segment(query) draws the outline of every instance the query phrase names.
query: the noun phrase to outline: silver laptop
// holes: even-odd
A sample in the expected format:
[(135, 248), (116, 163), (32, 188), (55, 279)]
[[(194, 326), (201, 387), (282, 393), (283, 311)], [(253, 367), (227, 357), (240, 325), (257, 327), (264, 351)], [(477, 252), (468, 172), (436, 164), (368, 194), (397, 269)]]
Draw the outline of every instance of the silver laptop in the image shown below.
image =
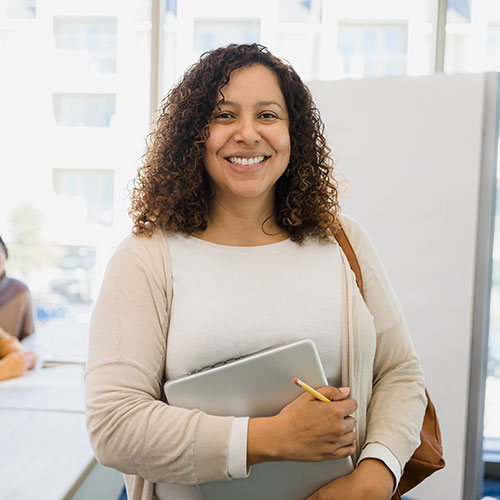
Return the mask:
[[(209, 414), (223, 416), (247, 416), (254, 417), (274, 415), (304, 391), (293, 384), (294, 377), (300, 378), (315, 388), (328, 385), (316, 346), (311, 339), (268, 349), (239, 359), (234, 359), (178, 379), (166, 382), (164, 388), (169, 405), (193, 409), (199, 409)], [(350, 473), (353, 469), (351, 457), (344, 459), (316, 462), (298, 462), (288, 461), (263, 463), (253, 466), (248, 478), (203, 483), (198, 486), (203, 500), (302, 500), (324, 485), (336, 478)]]

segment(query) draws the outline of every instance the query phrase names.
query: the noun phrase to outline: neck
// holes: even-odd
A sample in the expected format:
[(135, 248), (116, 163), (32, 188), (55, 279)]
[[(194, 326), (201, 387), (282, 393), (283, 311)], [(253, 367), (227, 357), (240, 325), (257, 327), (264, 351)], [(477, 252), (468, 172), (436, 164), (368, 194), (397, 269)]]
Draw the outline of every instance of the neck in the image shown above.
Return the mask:
[(236, 203), (232, 203), (226, 200), (221, 200), (216, 198), (209, 221), (207, 229), (201, 233), (195, 234), (198, 238), (215, 243), (234, 246), (256, 246), (274, 243), (285, 240), (287, 236), (278, 226), (273, 211), (272, 203), (257, 203), (253, 200), (240, 200)]

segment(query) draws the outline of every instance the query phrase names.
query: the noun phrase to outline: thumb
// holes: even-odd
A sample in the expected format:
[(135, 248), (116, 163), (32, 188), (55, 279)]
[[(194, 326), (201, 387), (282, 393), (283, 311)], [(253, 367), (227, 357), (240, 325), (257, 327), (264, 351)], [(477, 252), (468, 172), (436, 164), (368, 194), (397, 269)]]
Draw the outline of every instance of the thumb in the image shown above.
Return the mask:
[(339, 401), (345, 399), (349, 396), (350, 392), (350, 388), (348, 387), (339, 387), (341, 388), (336, 388), (336, 393), (331, 399), (334, 401)]
[(337, 388), (332, 386), (328, 386), (317, 390), (329, 399), (333, 401), (338, 401), (343, 400), (347, 398), (350, 392), (350, 388), (346, 387)]

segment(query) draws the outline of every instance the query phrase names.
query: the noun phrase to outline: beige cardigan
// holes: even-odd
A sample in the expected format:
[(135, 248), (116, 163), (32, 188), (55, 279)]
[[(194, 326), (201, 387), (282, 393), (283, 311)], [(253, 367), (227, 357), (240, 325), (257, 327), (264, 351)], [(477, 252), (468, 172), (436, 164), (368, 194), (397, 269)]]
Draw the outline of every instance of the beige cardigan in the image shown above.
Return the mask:
[[(162, 392), (168, 329), (168, 313), (172, 292), (170, 262), (165, 236), (161, 230), (156, 230), (151, 238), (130, 236), (118, 247), (108, 265), (100, 294), (91, 321), (89, 354), (85, 382), (88, 433), (97, 461), (124, 473), (129, 500), (152, 500), (155, 482), (174, 482), (188, 484), (229, 479), (226, 470), (226, 451), (233, 417), (210, 416), (199, 411), (168, 406), (162, 399)], [(344, 287), (342, 341), (342, 385), (351, 387), (351, 394), (358, 403), (357, 451), (355, 461), (365, 445), (372, 442), (381, 443), (389, 448), (403, 467), (419, 444), (419, 436), (426, 404), (422, 371), (413, 347), (399, 303), (390, 285), (371, 241), (357, 222), (343, 215), (341, 221), (360, 263), (364, 286), (365, 300), (361, 297), (348, 263), (344, 256)]]

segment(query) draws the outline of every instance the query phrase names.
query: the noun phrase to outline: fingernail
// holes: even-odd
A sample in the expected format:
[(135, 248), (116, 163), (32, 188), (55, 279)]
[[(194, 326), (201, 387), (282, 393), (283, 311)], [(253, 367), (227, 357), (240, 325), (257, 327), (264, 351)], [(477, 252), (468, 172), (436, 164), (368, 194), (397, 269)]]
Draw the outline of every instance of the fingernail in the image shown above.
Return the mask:
[(350, 390), (350, 388), (348, 387), (342, 387), (338, 389), (340, 390), (340, 391), (343, 395), (347, 396), (349, 394)]

